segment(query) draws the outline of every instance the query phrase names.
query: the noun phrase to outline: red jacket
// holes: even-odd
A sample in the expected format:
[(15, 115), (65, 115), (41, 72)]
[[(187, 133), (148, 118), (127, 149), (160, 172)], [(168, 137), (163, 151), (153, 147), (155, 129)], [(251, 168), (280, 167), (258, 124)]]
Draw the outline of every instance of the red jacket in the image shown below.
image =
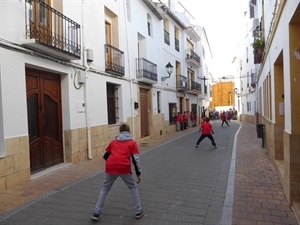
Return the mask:
[(183, 122), (187, 122), (188, 121), (188, 117), (187, 114), (183, 114), (182, 118), (183, 116)]
[(222, 113), (221, 116), (221, 120), (225, 121), (227, 118), (225, 113)]
[(206, 135), (209, 134), (211, 134), (212, 130), (212, 126), (211, 123), (207, 122), (204, 122), (202, 125), (202, 133)]
[(179, 122), (183, 122), (183, 116), (181, 114), (177, 114), (176, 117), (176, 121)]
[[(104, 157), (107, 161), (106, 162), (106, 173), (111, 174), (129, 174), (132, 172), (131, 169), (131, 158), (136, 169), (135, 170), (137, 175), (140, 175), (141, 172), (139, 160), (139, 154), (137, 142), (132, 139), (122, 139), (118, 138), (122, 135), (119, 135), (117, 139), (112, 141), (108, 146), (106, 149), (106, 154), (105, 152)], [(131, 136), (128, 133), (124, 135)]]

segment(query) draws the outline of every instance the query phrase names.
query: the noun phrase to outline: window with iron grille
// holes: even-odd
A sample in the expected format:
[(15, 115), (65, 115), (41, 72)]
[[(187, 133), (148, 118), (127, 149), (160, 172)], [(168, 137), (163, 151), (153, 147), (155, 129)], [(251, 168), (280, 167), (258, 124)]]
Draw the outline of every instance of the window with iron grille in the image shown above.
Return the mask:
[(118, 96), (118, 92), (119, 86), (111, 83), (107, 83), (106, 87), (107, 89), (107, 106), (108, 120), (108, 124), (115, 124), (119, 123), (119, 104), (118, 100), (119, 100)]

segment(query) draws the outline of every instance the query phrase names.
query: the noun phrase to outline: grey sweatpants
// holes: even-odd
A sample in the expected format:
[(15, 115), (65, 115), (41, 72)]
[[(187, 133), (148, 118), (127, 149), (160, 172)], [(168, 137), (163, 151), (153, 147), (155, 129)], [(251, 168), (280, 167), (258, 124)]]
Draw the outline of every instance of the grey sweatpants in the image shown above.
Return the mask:
[(135, 211), (136, 214), (141, 212), (142, 209), (141, 206), (139, 195), (137, 189), (137, 187), (133, 177), (131, 174), (107, 174), (106, 172), (104, 179), (103, 186), (100, 192), (99, 196), (98, 201), (95, 208), (95, 213), (101, 214), (107, 194), (108, 194), (115, 181), (120, 176), (129, 189), (131, 193)]

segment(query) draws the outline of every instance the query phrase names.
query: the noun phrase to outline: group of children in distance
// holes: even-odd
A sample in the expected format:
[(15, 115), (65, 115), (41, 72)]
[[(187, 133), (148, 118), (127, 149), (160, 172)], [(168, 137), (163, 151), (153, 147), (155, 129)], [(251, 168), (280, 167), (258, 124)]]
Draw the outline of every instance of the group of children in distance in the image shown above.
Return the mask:
[(192, 127), (196, 127), (197, 115), (192, 112), (184, 111), (186, 112), (180, 113), (179, 111), (175, 117), (176, 125), (176, 129), (177, 131), (181, 130), (182, 131), (186, 129), (190, 126)]

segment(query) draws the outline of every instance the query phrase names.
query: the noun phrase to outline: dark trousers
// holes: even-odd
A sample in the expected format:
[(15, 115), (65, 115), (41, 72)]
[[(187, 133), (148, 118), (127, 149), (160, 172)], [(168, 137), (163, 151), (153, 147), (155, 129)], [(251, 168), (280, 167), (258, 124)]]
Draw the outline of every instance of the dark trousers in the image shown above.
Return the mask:
[(182, 130), (183, 132), (184, 128), (184, 123), (182, 122), (180, 122), (180, 130)]
[(208, 138), (210, 139), (213, 146), (216, 146), (216, 144), (212, 135), (213, 134), (201, 134), (201, 135), (198, 140), (196, 144), (196, 145), (200, 145), (199, 144), (203, 139), (207, 137)]
[(224, 122), (228, 125), (226, 126), (230, 126), (226, 120), (222, 120), (221, 128), (223, 126)]

